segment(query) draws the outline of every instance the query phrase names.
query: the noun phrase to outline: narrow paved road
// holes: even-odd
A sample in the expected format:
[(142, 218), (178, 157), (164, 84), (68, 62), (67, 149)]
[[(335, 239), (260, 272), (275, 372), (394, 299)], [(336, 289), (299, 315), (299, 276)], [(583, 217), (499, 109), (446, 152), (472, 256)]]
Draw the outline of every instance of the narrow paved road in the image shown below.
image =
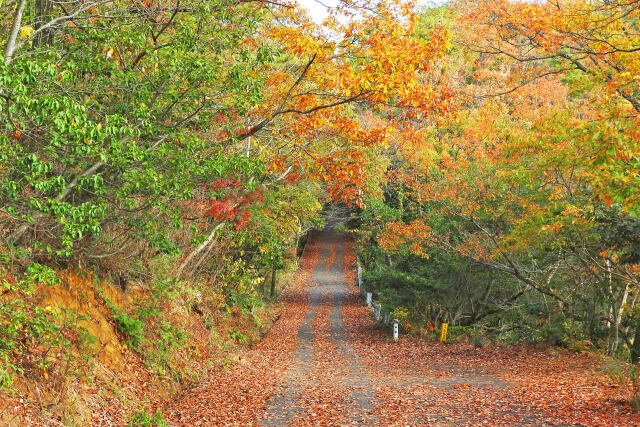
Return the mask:
[(591, 360), (582, 355), (556, 354), (524, 347), (508, 348), (493, 347), (477, 349), (466, 343), (448, 344), (403, 338), (397, 343), (392, 341), (385, 330), (375, 329), (371, 314), (360, 300), (355, 282), (355, 257), (352, 241), (328, 229), (311, 236), (301, 263), (297, 286), (293, 286), (281, 297), (284, 304), (282, 315), (262, 341), (228, 369), (217, 372), (192, 392), (165, 408), (168, 425), (479, 425), (640, 425), (640, 418), (609, 398), (606, 381), (601, 374), (591, 372)]
[(340, 408), (340, 418), (349, 422), (358, 423), (376, 420), (370, 415), (374, 411), (373, 400), (373, 388), (364, 366), (360, 363), (345, 331), (343, 316), (343, 308), (345, 304), (358, 304), (353, 299), (349, 299), (350, 290), (345, 279), (343, 238), (330, 231), (326, 231), (316, 237), (320, 241), (321, 255), (308, 288), (310, 299), (309, 309), (298, 331), (298, 346), (294, 354), (295, 363), (287, 372), (281, 392), (274, 395), (267, 403), (263, 421), (264, 425), (280, 425), (311, 418), (322, 418), (322, 413), (314, 413), (318, 408), (316, 398), (333, 396), (334, 400), (321, 403), (319, 409), (328, 411)]

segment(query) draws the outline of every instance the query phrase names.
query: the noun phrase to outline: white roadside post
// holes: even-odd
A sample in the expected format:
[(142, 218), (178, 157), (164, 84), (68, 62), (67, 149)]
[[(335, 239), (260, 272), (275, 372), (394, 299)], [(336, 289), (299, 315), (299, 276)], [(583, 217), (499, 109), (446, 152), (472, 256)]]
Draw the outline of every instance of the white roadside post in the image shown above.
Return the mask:
[(396, 341), (398, 340), (399, 332), (399, 321), (398, 319), (394, 319), (393, 322), (393, 337), (394, 341)]
[(380, 316), (381, 308), (380, 304), (374, 304), (374, 316), (376, 319), (376, 321), (378, 321), (380, 320)]
[(366, 303), (368, 307), (371, 307), (372, 305), (372, 293), (368, 292), (366, 294)]
[(362, 295), (363, 292), (363, 287), (362, 274), (362, 270), (359, 259), (358, 257), (357, 262), (357, 277), (359, 290)]

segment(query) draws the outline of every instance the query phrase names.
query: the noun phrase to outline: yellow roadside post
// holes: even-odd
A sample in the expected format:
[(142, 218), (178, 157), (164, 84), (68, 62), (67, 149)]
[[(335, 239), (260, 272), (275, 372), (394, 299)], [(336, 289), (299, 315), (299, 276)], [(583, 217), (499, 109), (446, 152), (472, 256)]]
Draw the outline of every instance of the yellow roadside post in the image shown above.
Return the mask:
[(441, 343), (446, 341), (447, 337), (448, 328), (448, 324), (444, 323), (443, 323), (441, 327), (441, 331), (440, 340)]

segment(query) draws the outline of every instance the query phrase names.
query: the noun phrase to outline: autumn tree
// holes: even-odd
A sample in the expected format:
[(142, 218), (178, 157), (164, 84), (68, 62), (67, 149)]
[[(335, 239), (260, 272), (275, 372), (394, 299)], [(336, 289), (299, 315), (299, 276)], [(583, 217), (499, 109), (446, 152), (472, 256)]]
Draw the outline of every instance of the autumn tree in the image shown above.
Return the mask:
[[(379, 245), (380, 250), (365, 249), (380, 296), (395, 304), (409, 304), (415, 315), (433, 323), (445, 321), (465, 325), (484, 325), (490, 329), (500, 322), (504, 336), (568, 343), (576, 339), (589, 339), (615, 352), (622, 341), (626, 350), (632, 347), (638, 279), (634, 254), (637, 248), (635, 182), (637, 157), (636, 112), (633, 102), (633, 85), (613, 85), (614, 75), (595, 66), (595, 44), (585, 48), (587, 30), (597, 16), (615, 17), (599, 35), (618, 47), (622, 44), (615, 29), (636, 12), (632, 5), (621, 14), (608, 15), (607, 7), (595, 8), (593, 3), (567, 5), (487, 2), (461, 5), (460, 13), (429, 11), (425, 23), (448, 18), (454, 23), (453, 48), (447, 52), (446, 68), (460, 108), (454, 121), (420, 121), (421, 133), (403, 133), (418, 142), (416, 151), (394, 153), (384, 205), (370, 204), (366, 243)], [(634, 34), (629, 33), (617, 52), (598, 51), (608, 65), (615, 59), (632, 70)], [(569, 49), (582, 36), (582, 51)], [(580, 69), (581, 60), (595, 69)], [(624, 238), (619, 230), (628, 230)]]

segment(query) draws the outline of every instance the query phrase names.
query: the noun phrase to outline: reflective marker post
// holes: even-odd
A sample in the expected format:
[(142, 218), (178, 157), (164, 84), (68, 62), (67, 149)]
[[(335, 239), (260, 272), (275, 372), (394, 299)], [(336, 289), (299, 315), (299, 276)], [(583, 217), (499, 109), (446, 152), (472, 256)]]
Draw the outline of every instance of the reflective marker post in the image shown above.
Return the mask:
[(364, 291), (364, 289), (362, 277), (362, 270), (359, 259), (358, 257), (357, 264), (357, 277), (359, 290), (362, 295)]
[(441, 343), (446, 341), (447, 337), (448, 329), (448, 324), (444, 323), (443, 323), (441, 327), (441, 332), (440, 341)]
[(399, 332), (399, 321), (398, 319), (394, 319), (393, 322), (393, 337), (394, 341), (396, 341), (398, 340)]

